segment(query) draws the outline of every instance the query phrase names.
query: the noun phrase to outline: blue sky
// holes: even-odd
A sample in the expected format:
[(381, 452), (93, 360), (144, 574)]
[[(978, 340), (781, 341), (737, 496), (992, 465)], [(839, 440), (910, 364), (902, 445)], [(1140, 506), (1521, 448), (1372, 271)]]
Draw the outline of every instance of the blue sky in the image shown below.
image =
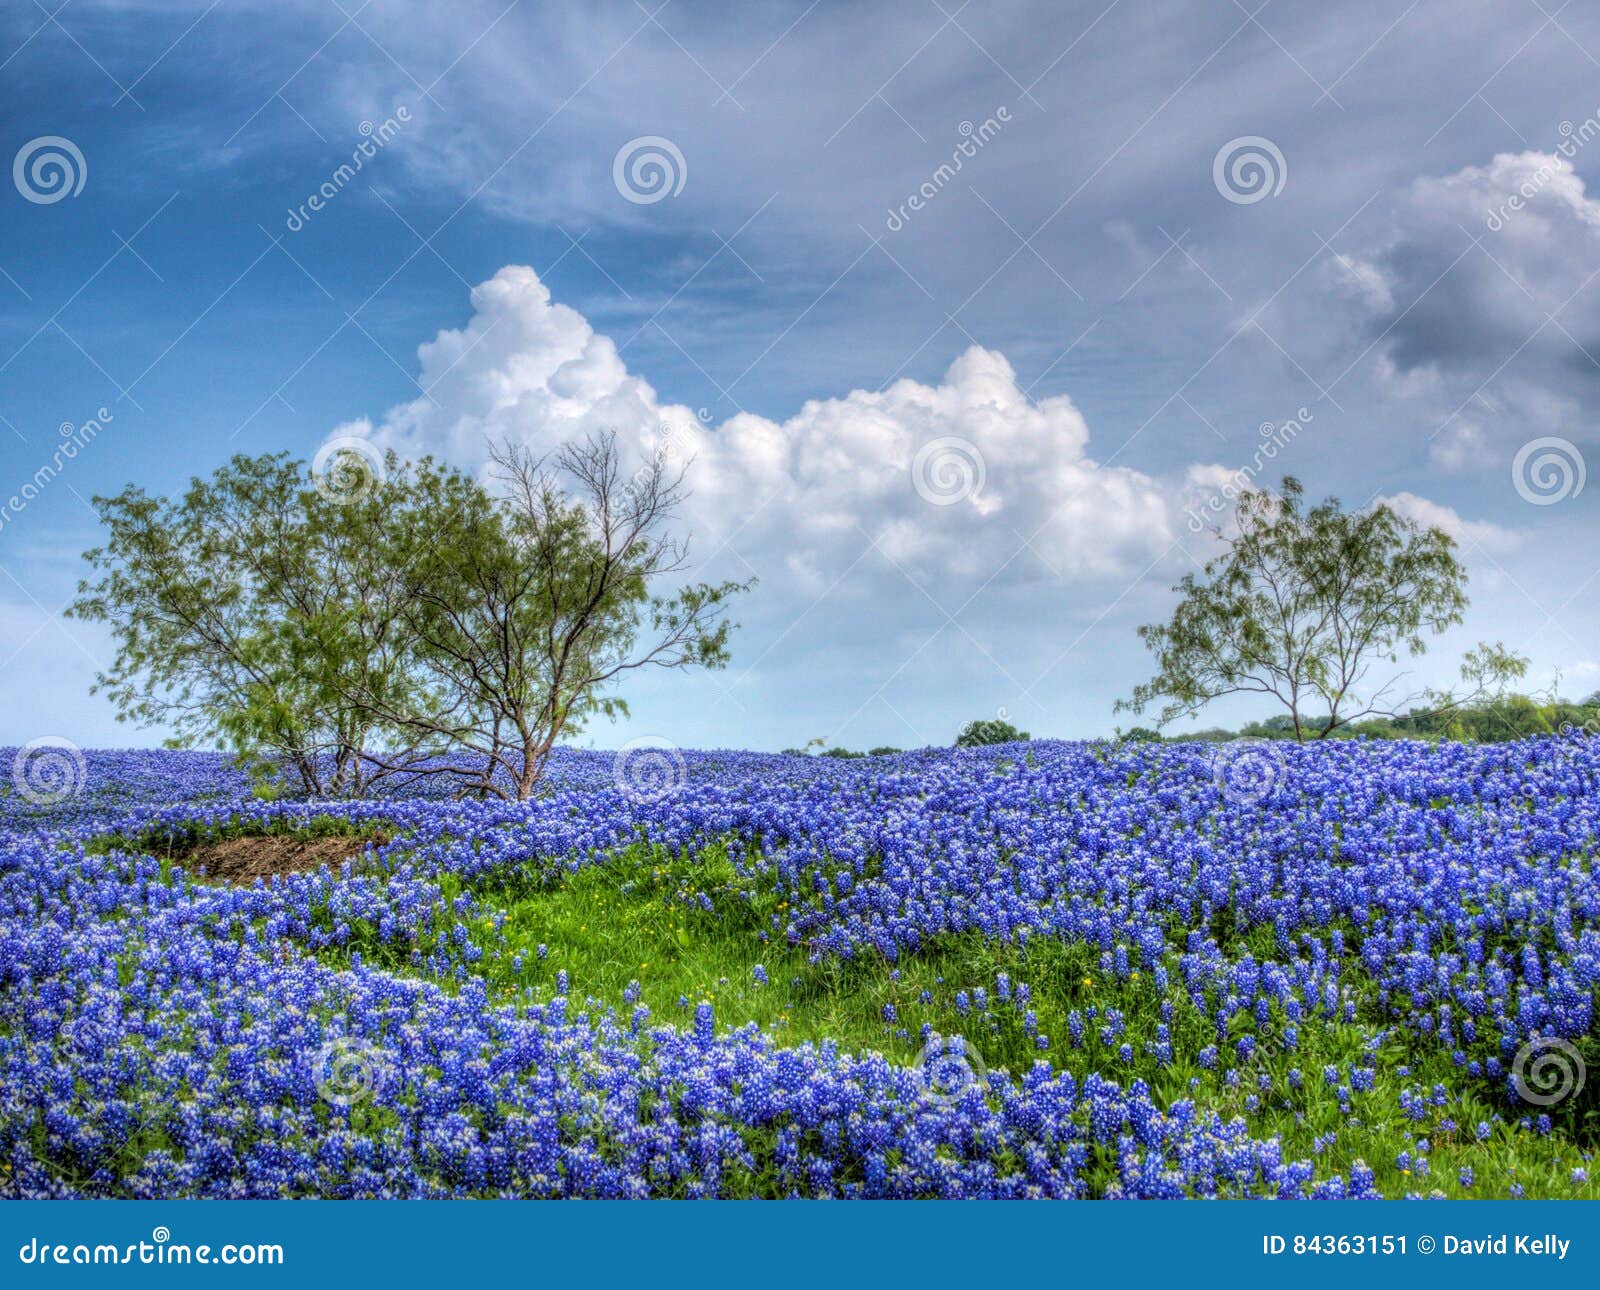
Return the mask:
[[(665, 438), (685, 450), (701, 575), (759, 576), (725, 673), (630, 683), (631, 719), (584, 735), (601, 746), (652, 733), (688, 747), (946, 743), (965, 719), (1000, 712), (1037, 736), (1109, 733), (1113, 701), (1146, 675), (1134, 627), (1171, 611), (1171, 584), (1207, 553), (1187, 519), (1273, 440), (1262, 483), (1287, 470), (1358, 505), (1380, 496), (1459, 535), (1472, 580), (1469, 619), (1417, 664), (1417, 683), (1446, 680), (1473, 639), (1503, 637), (1573, 696), (1600, 688), (1596, 483), (1579, 492), (1536, 466), (1593, 461), (1600, 358), (1600, 13), (1521, 0), (1498, 4), (1311, 4), (833, 4), (454, 4), (45, 2), (0, 14), (1, 153), (24, 163), (0, 201), (0, 504), (53, 458), (63, 426), (110, 414), (94, 441), (0, 523), (0, 743), (58, 734), (84, 745), (159, 741), (162, 731), (119, 726), (89, 685), (110, 656), (104, 635), (60, 616), (97, 534), (86, 499), (132, 481), (165, 491), (241, 452), (314, 452), (332, 436), (356, 435), (478, 468), (488, 434), (546, 447), (601, 426), (644, 451)], [(49, 138), (71, 142), (74, 194), (50, 198)]]

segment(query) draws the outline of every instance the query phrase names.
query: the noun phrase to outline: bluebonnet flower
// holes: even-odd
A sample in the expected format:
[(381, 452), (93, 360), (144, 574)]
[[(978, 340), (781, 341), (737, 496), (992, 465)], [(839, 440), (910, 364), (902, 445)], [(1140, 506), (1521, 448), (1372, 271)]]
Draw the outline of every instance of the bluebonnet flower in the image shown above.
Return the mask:
[[(771, 1178), (775, 1194), (880, 1195), (1375, 1195), (1376, 1177), (1359, 1163), (1339, 1177), (1306, 1160), (1185, 1098), (1168, 1105), (1140, 1081), (1197, 1035), (1205, 1070), (1278, 1044), (1238, 1045), (1239, 1023), (1281, 1016), (1283, 1041), (1328, 1031), (1373, 1055), (1328, 1081), (1345, 1113), (1396, 1043), (1453, 1064), (1457, 1086), (1402, 1089), (1401, 1110), (1419, 1130), (1480, 1079), (1482, 1097), (1505, 1097), (1513, 1057), (1531, 1037), (1590, 1035), (1600, 962), (1594, 879), (1578, 858), (1600, 832), (1600, 750), (1586, 746), (1553, 758), (1546, 740), (1503, 746), (1335, 743), (1287, 750), (1296, 770), (1266, 810), (1227, 801), (1194, 746), (1034, 745), (1027, 774), (997, 775), (969, 754), (932, 751), (862, 765), (751, 754), (688, 754), (682, 790), (652, 807), (622, 800), (605, 755), (560, 749), (541, 799), (524, 804), (387, 794), (326, 809), (390, 838), (356, 863), (239, 888), (211, 886), (141, 853), (86, 853), (89, 839), (177, 828), (294, 823), (304, 803), (258, 801), (226, 759), (199, 753), (89, 753), (91, 795), (45, 817), (15, 793), (0, 798), (0, 976), (0, 1032), (0, 1083), (9, 1093), (3, 1190), (32, 1195), (721, 1195), (739, 1178)], [(610, 999), (568, 1000), (568, 971), (530, 986), (493, 893), (507, 877), (551, 887), (640, 843), (679, 864), (724, 837), (734, 884), (683, 882), (674, 911), (734, 928), (741, 892), (782, 900), (773, 945), (813, 963), (908, 964), (943, 936), (978, 936), (1000, 945), (1057, 942), (1099, 964), (1067, 1020), (1071, 1060), (1001, 1071), (951, 1105), (927, 1099), (906, 1060), (782, 1044), (682, 997), (670, 1026)], [(323, 1044), (344, 1039), (379, 1050), (393, 1078), (377, 1087), (372, 1124), (406, 1124), (403, 1136), (374, 1132), (319, 1098), (311, 1069)], [(167, 1108), (157, 1135), (102, 1170), (77, 1168), (65, 1154), (121, 1132), (117, 1119), (151, 1103)], [(1149, 972), (1162, 1027), (1153, 1044), (1121, 1018), (1135, 970)], [(996, 975), (992, 996), (1047, 1055), (1024, 983)], [(1223, 1078), (1268, 1103), (1263, 1072), (1248, 1066)], [(1359, 1001), (1385, 1020), (1373, 1037), (1349, 1028)], [(1261, 929), (1248, 954), (1218, 926)], [(1408, 1153), (1416, 1178), (1429, 1166), (1421, 1140)], [(560, 957), (593, 990), (582, 958)], [(1083, 1047), (1091, 1023), (1107, 1045)], [(1559, 1132), (1533, 1115), (1529, 1132)]]

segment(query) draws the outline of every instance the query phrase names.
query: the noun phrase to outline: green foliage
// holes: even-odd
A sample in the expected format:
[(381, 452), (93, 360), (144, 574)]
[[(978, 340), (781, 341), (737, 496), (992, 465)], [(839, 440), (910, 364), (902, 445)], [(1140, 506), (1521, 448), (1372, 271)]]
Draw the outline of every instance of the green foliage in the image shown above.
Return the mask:
[(1558, 700), (1545, 700), (1522, 694), (1509, 694), (1490, 701), (1437, 710), (1425, 709), (1405, 714), (1388, 723), (1397, 737), (1463, 740), (1481, 742), (1507, 741), (1537, 735), (1559, 734), (1568, 731), (1600, 728), (1600, 704), (1576, 704)]
[[(1178, 584), (1179, 603), (1169, 623), (1142, 626), (1138, 634), (1156, 658), (1157, 674), (1117, 706), (1138, 711), (1157, 706), (1161, 724), (1192, 714), (1216, 698), (1239, 693), (1267, 694), (1283, 705), (1296, 739), (1323, 738), (1356, 721), (1393, 714), (1408, 702), (1392, 693), (1398, 678), (1377, 681), (1373, 667), (1425, 651), (1426, 637), (1463, 621), (1466, 574), (1450, 537), (1439, 528), (1424, 528), (1385, 505), (1347, 513), (1335, 497), (1307, 509), (1301, 484), (1289, 476), (1277, 496), (1259, 490), (1241, 494), (1222, 551)], [(1463, 676), (1475, 686), (1469, 697), (1481, 696), (1526, 671), (1526, 663), (1499, 646), (1480, 646), (1463, 663)], [(1449, 695), (1426, 695), (1434, 708), (1464, 702)]]
[[(1329, 738), (1354, 738), (1445, 740), (1480, 742), (1500, 742), (1541, 735), (1557, 735), (1578, 731), (1593, 733), (1600, 731), (1600, 703), (1587, 700), (1583, 703), (1512, 693), (1439, 708), (1418, 708), (1391, 717), (1371, 718), (1340, 727)], [(1236, 730), (1216, 728), (1171, 736), (1173, 740), (1221, 742), (1237, 738), (1294, 739), (1293, 719), (1278, 715), (1247, 723)]]
[(1159, 731), (1143, 726), (1135, 726), (1125, 731), (1119, 730), (1116, 736), (1120, 741), (1129, 742), (1161, 742), (1162, 737)]
[(684, 584), (668, 597), (653, 590), (686, 567), (686, 546), (664, 530), (684, 498), (681, 476), (670, 476), (661, 457), (625, 478), (614, 436), (604, 435), (562, 449), (549, 472), (542, 461), (508, 444), (492, 452), (499, 490), (493, 497), (473, 484), (467, 496), (435, 516), (420, 550), (406, 563), (407, 625), (414, 635), (425, 705), (391, 694), (356, 692), (354, 699), (402, 729), (475, 754), (479, 768), (464, 776), (463, 789), (522, 800), (532, 796), (554, 744), (595, 717), (625, 714), (626, 706), (612, 688), (627, 673), (643, 668), (724, 667), (732, 625), (724, 616), (731, 599), (754, 583)]
[(662, 531), (683, 495), (659, 460), (625, 481), (611, 437), (565, 449), (557, 463), (576, 486), (572, 493), (523, 454), (505, 450), (500, 494), (430, 459), (404, 464), (391, 452), (380, 464), (349, 450), (322, 479), (285, 454), (237, 457), (177, 498), (153, 498), (135, 486), (94, 501), (108, 539), (85, 557), (98, 576), (81, 583), (71, 614), (110, 626), (118, 653), (98, 682), (124, 719), (173, 727), (180, 743), (220, 743), (234, 752), (269, 794), (286, 768), (308, 796), (361, 795), (383, 778), (457, 774), (463, 759), (442, 763), (444, 753), (475, 753), (475, 768), (461, 774), (468, 789), (521, 799), (530, 796), (554, 744), (593, 717), (626, 711), (613, 686), (626, 672), (642, 667), (721, 667), (728, 657), (727, 604), (750, 584), (686, 584), (664, 597), (654, 587), (683, 568), (684, 546)]
[(105, 544), (85, 554), (98, 578), (83, 581), (69, 614), (108, 625), (117, 644), (115, 660), (95, 686), (109, 695), (121, 719), (172, 727), (180, 744), (221, 742), (265, 781), (286, 765), (308, 795), (360, 794), (376, 777), (366, 755), (384, 734), (370, 710), (346, 698), (352, 687), (410, 702), (415, 692), (405, 615), (404, 562), (440, 506), (467, 482), (428, 461), (404, 467), (392, 454), (376, 469), (342, 494), (320, 491), (305, 465), (282, 453), (253, 458), (237, 456), (207, 479), (194, 479), (182, 497), (154, 498), (135, 486), (93, 502), (107, 533)]
[(1028, 733), (1020, 731), (1002, 718), (971, 720), (956, 737), (955, 747), (978, 747), (1026, 741), (1031, 737)]

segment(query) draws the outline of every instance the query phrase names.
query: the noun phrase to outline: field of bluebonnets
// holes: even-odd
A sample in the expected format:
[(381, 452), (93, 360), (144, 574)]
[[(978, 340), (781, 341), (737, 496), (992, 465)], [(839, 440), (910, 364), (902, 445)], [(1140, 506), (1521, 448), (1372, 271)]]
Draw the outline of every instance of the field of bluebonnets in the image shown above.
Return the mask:
[[(1548, 738), (1493, 745), (1350, 741), (1258, 749), (1243, 783), (1206, 744), (1035, 743), (851, 760), (742, 753), (663, 754), (647, 775), (621, 774), (613, 754), (559, 752), (543, 795), (525, 804), (404, 796), (325, 804), (263, 799), (221, 755), (172, 752), (0, 753), (19, 770), (0, 808), (0, 1194), (24, 1196), (1594, 1197), (1594, 996), (1600, 977), (1600, 740)], [(359, 847), (335, 869), (213, 884), (194, 859), (205, 840), (255, 834), (346, 838)]]

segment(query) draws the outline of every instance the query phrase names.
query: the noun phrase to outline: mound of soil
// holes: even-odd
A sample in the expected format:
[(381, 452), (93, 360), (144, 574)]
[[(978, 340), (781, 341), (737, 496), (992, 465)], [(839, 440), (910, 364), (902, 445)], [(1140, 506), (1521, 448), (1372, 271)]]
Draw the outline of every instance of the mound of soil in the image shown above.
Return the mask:
[(175, 853), (174, 858), (193, 874), (212, 882), (248, 886), (258, 878), (269, 878), (273, 875), (313, 871), (325, 865), (335, 870), (347, 858), (360, 855), (368, 846), (382, 845), (389, 840), (383, 835), (303, 837), (288, 835), (261, 835), (203, 841)]

